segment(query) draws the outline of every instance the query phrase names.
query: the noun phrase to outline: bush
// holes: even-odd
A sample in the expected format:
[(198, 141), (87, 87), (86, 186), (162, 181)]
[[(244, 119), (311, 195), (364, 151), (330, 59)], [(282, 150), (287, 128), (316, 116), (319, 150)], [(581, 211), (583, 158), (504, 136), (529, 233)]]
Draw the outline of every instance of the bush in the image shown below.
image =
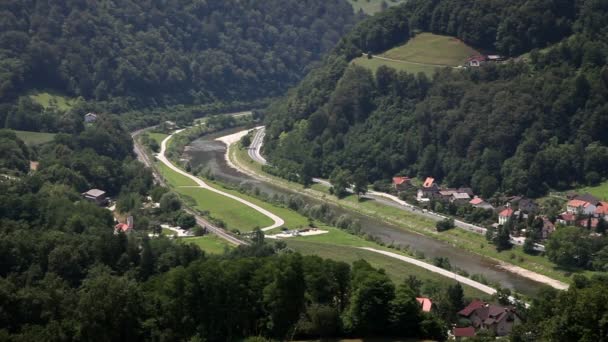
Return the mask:
[(450, 218), (447, 218), (445, 219), (436, 223), (436, 228), (438, 232), (446, 231), (455, 227), (454, 222), (454, 220)]

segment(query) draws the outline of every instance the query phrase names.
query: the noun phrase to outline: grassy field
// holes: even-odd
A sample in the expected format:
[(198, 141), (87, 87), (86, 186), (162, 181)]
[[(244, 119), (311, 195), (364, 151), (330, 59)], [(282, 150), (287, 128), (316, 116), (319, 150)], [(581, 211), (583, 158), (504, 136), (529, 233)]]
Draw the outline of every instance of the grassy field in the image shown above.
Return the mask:
[(581, 194), (585, 193), (589, 193), (598, 198), (602, 200), (608, 200), (608, 181), (606, 181), (596, 186), (590, 187), (584, 187), (575, 189), (576, 192)]
[(20, 139), (24, 141), (26, 145), (33, 146), (43, 144), (52, 141), (55, 135), (54, 133), (46, 133), (36, 132), (24, 131), (12, 130)]
[(428, 33), (420, 33), (405, 44), (398, 46), (378, 55), (378, 56), (397, 60), (395, 61), (389, 61), (376, 58), (368, 59), (366, 55), (353, 60), (353, 63), (370, 69), (375, 71), (379, 66), (384, 65), (400, 70), (412, 73), (422, 72), (431, 76), (437, 67), (446, 66), (455, 67), (463, 64), (469, 56), (478, 54), (480, 53), (456, 38)]
[(39, 92), (34, 94), (29, 95), (32, 100), (39, 104), (46, 109), (53, 106), (57, 107), (59, 110), (64, 111), (70, 110), (76, 100), (60, 95), (47, 92)]
[(156, 162), (156, 166), (159, 171), (163, 177), (171, 187), (190, 186), (196, 186), (197, 184), (193, 180), (178, 173), (172, 170), (164, 164), (160, 162)]
[(228, 229), (237, 229), (243, 232), (252, 230), (256, 227), (262, 228), (272, 224), (273, 220), (251, 208), (235, 200), (203, 188), (189, 187), (180, 187), (173, 189), (181, 195), (192, 199), (197, 204), (193, 207), (202, 211), (209, 211), (211, 216), (215, 218), (220, 219), (225, 223)]
[(382, 60), (377, 58), (368, 59), (366, 55), (355, 59), (352, 62), (353, 64), (361, 66), (371, 70), (375, 73), (379, 67), (383, 65), (390, 67), (399, 71), (405, 71), (410, 73), (417, 74), (421, 72), (428, 76), (432, 76), (439, 67), (431, 65), (422, 65), (410, 63), (403, 61), (404, 62)]
[(202, 250), (210, 254), (223, 254), (226, 249), (234, 248), (232, 245), (217, 236), (212, 234), (209, 234), (204, 236), (196, 237), (181, 238), (180, 241), (183, 241), (185, 243), (192, 243), (198, 246)]
[(405, 0), (349, 0), (356, 14), (361, 10), (365, 13), (371, 15), (378, 12), (382, 10), (382, 2), (386, 2), (389, 7), (400, 4), (405, 2)]

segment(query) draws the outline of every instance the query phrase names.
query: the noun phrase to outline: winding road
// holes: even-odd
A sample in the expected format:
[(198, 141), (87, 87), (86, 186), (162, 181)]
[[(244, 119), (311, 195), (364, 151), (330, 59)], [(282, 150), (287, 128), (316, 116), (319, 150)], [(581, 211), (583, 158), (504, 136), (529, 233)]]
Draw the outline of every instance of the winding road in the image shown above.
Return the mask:
[(267, 227), (261, 228), (262, 231), (268, 231), (282, 226), (286, 223), (282, 218), (263, 208), (257, 205), (239, 197), (222, 191), (212, 187), (197, 177), (179, 168), (169, 161), (165, 154), (168, 141), (176, 134), (181, 132), (183, 129), (174, 132), (163, 140), (161, 144), (161, 149), (156, 158), (172, 170), (192, 180), (201, 188), (208, 190), (237, 201), (249, 207), (270, 218), (274, 223)]

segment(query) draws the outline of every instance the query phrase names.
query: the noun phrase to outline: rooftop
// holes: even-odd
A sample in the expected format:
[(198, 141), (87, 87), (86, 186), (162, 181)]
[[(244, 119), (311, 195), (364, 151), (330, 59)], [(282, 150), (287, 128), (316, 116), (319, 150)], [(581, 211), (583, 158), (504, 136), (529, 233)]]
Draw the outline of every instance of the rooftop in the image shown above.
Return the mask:
[(423, 187), (427, 188), (432, 186), (434, 183), (435, 179), (432, 177), (427, 177), (424, 182)]
[(105, 191), (103, 191), (99, 189), (92, 189), (84, 193), (83, 194), (83, 195), (88, 196), (95, 197), (99, 197), (105, 195)]

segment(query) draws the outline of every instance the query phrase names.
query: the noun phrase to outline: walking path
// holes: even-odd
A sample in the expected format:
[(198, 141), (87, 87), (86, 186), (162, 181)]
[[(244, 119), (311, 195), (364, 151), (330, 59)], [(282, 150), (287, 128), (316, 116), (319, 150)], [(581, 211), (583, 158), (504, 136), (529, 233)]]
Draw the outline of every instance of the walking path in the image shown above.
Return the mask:
[(284, 220), (278, 216), (263, 208), (239, 197), (222, 191), (212, 187), (197, 177), (184, 171), (177, 167), (167, 159), (165, 154), (168, 141), (176, 134), (184, 130), (179, 130), (174, 132), (163, 140), (161, 144), (161, 149), (156, 158), (172, 170), (194, 181), (199, 187), (233, 199), (243, 204), (248, 206), (273, 220), (275, 222), (271, 225), (260, 230), (266, 231), (274, 229), (284, 225)]
[(479, 290), (483, 292), (491, 295), (495, 294), (497, 290), (491, 287), (473, 280), (436, 266), (427, 263), (414, 258), (408, 257), (395, 253), (377, 249), (368, 247), (357, 247), (361, 249), (377, 253), (409, 263), (446, 277), (450, 278)]

